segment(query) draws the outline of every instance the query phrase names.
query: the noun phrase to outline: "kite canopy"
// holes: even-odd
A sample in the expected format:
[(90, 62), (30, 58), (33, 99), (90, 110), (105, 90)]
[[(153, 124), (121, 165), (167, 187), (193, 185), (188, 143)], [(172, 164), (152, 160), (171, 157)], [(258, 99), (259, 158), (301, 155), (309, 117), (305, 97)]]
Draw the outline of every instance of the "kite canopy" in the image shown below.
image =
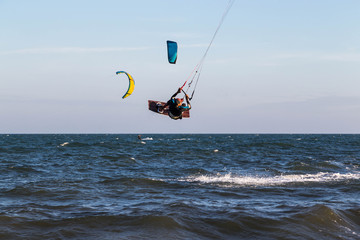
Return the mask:
[(177, 60), (177, 53), (178, 47), (176, 42), (172, 41), (169, 41), (168, 39), (167, 44), (168, 60), (170, 64), (175, 64)]
[(124, 71), (119, 71), (115, 73), (117, 74), (117, 75), (122, 73), (126, 74), (129, 80), (129, 86), (127, 91), (122, 98), (124, 99), (125, 98), (131, 95), (134, 90), (135, 84), (133, 77), (131, 75)]

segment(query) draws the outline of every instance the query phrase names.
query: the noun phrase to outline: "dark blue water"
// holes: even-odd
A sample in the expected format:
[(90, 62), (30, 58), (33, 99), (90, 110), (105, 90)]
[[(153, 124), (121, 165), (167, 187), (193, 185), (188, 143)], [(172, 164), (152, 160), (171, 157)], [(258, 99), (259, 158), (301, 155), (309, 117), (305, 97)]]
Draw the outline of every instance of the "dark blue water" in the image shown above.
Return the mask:
[(162, 135), (150, 134), (142, 136), (142, 141), (138, 140), (137, 135), (0, 135), (0, 239), (294, 239), (360, 239), (360, 135), (182, 135)]

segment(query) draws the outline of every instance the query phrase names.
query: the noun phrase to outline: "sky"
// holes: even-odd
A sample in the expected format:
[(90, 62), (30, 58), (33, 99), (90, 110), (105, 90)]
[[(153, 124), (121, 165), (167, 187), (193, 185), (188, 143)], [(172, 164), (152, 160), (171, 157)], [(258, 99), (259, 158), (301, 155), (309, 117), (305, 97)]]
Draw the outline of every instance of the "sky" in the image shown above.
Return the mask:
[[(226, 0), (135, 0), (131, 1), (111, 0), (94, 1), (0, 0), (0, 133), (215, 133), (360, 133), (360, 0), (304, 0), (300, 1), (278, 0), (236, 0), (227, 16), (208, 53), (192, 103), (191, 118), (176, 121), (147, 110), (147, 99), (166, 101), (186, 80), (205, 52), (228, 3)], [(178, 58), (176, 65), (167, 63), (166, 40), (176, 41), (179, 47)], [(135, 78), (135, 89), (132, 95), (125, 99), (121, 98), (127, 90), (128, 82), (126, 78), (115, 74), (119, 70), (129, 72)]]

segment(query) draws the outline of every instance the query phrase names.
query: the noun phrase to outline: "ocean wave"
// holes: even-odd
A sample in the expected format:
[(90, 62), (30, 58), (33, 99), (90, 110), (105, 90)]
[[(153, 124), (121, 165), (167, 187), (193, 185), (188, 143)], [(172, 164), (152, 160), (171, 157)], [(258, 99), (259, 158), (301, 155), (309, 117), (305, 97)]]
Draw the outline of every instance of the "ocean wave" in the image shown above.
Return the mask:
[(154, 139), (151, 137), (144, 137), (146, 138), (142, 138), (141, 140), (146, 141), (152, 141)]
[(336, 173), (320, 172), (315, 174), (296, 174), (273, 176), (268, 176), (264, 177), (260, 176), (242, 176), (236, 175), (229, 173), (225, 174), (207, 175), (191, 176), (179, 179), (179, 181), (194, 182), (209, 184), (227, 184), (243, 186), (273, 186), (290, 184), (299, 183), (326, 183), (342, 181), (351, 180), (360, 180), (360, 173)]
[[(253, 213), (246, 212), (211, 214), (204, 212), (199, 212), (197, 208), (184, 207), (190, 215), (177, 214), (178, 211), (166, 215), (155, 212), (148, 212), (147, 214), (121, 215), (108, 215), (104, 213), (89, 213), (75, 214), (70, 217), (59, 217), (51, 219), (35, 219), (24, 217), (12, 217), (0, 215), (0, 236), (4, 239), (118, 239), (355, 239), (359, 238), (358, 224), (353, 219), (357, 217), (356, 211), (360, 209), (354, 209), (347, 211), (339, 211), (323, 204), (318, 204), (298, 209), (298, 212), (287, 217), (278, 219), (254, 215)], [(174, 205), (174, 207), (182, 209), (183, 205)]]
[[(101, 215), (97, 215), (76, 217), (52, 220), (51, 219), (35, 220), (25, 218), (0, 216), (0, 223), (2, 223), (0, 227), (0, 237), (7, 237), (3, 239), (85, 239), (147, 239), (151, 238), (164, 239), (177, 239), (179, 234), (178, 230), (184, 227), (173, 217), (169, 216), (147, 215), (137, 216), (115, 215), (105, 216)], [(10, 231), (9, 222), (12, 226)]]
[(84, 152), (88, 152), (90, 148), (91, 149), (111, 149), (111, 150), (115, 149), (115, 150), (119, 149), (119, 146), (123, 146), (121, 144), (117, 142), (105, 141), (86, 142), (74, 141), (65, 141), (65, 142), (58, 144), (57, 147), (60, 151), (67, 151), (65, 150), (77, 151), (81, 149), (85, 149)]
[(293, 171), (310, 172), (318, 170), (323, 172), (327, 171), (328, 172), (340, 170), (348, 168), (349, 169), (352, 167), (357, 167), (350, 164), (345, 164), (334, 160), (318, 161), (314, 161), (312, 157), (307, 159), (301, 160), (297, 160), (290, 162), (286, 164), (289, 170)]
[[(303, 235), (307, 233), (315, 239), (324, 237), (325, 232), (328, 239), (358, 239), (360, 236), (360, 232), (356, 231), (359, 227), (354, 218), (357, 218), (355, 211), (359, 211), (359, 209), (353, 210), (340, 211), (332, 208), (323, 204), (318, 204), (305, 208), (301, 212), (294, 215), (289, 219), (289, 226), (293, 228), (297, 227), (303, 234)], [(315, 237), (316, 234), (319, 237)]]
[(7, 197), (27, 197), (38, 198), (38, 200), (41, 198), (48, 199), (53, 197), (56, 198), (61, 196), (62, 199), (65, 199), (67, 195), (75, 196), (80, 193), (80, 190), (73, 188), (69, 189), (61, 188), (54, 190), (50, 188), (46, 188), (39, 186), (32, 186), (32, 184), (26, 184), (28, 185), (18, 186), (14, 186), (9, 189), (7, 189), (3, 192), (1, 193), (6, 194)]
[(192, 139), (190, 138), (178, 138), (173, 140), (177, 141), (189, 141)]
[(8, 166), (6, 170), (13, 172), (22, 173), (39, 173), (43, 172), (43, 170), (37, 169), (31, 166), (27, 165), (16, 165), (14, 166)]
[(84, 143), (80, 142), (71, 141), (69, 142), (65, 142), (61, 144), (60, 143), (58, 147), (88, 147), (92, 145), (93, 144), (88, 143)]
[(61, 146), (62, 147), (63, 147), (69, 144), (69, 142), (65, 142), (59, 145)]

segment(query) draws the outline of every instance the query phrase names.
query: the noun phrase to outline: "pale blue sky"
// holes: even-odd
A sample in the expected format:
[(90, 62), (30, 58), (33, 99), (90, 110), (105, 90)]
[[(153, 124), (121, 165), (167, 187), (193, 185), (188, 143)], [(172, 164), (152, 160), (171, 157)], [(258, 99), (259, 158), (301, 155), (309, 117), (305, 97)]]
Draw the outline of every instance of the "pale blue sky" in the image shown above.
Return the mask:
[[(206, 59), (197, 91), (192, 103), (191, 118), (175, 121), (147, 110), (147, 99), (166, 101), (187, 78), (204, 53), (217, 26), (227, 4), (226, 0), (146, 0), (123, 1), (113, 0), (94, 1), (0, 0), (0, 133), (235, 133), (360, 133), (360, 1), (356, 0), (236, 0), (216, 38)], [(178, 41), (179, 54), (176, 66), (168, 64), (166, 56), (166, 40)], [(132, 74), (136, 82), (135, 91), (129, 98), (121, 99), (128, 86), (126, 79), (115, 75), (120, 69)]]

